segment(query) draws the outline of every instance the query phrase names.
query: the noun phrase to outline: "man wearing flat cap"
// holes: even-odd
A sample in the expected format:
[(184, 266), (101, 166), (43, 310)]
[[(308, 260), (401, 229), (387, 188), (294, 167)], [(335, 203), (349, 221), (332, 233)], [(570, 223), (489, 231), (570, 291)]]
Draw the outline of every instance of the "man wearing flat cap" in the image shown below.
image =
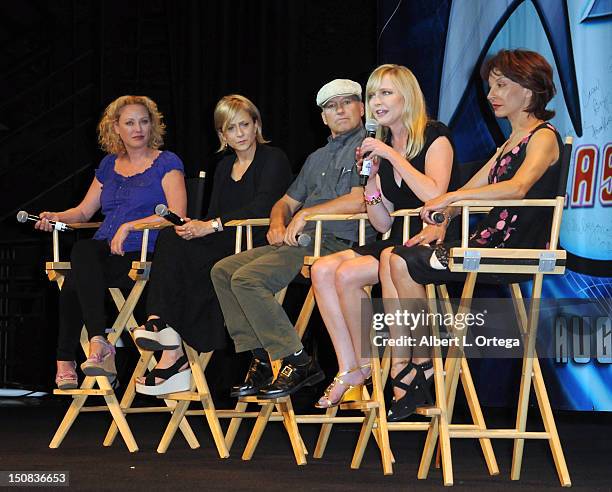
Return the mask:
[[(326, 213), (334, 214), (357, 213), (364, 211), (362, 191), (355, 165), (355, 151), (365, 137), (362, 121), (364, 110), (359, 83), (346, 79), (336, 79), (324, 85), (317, 94), (316, 103), (322, 110), (322, 120), (332, 133), (326, 145), (312, 153), (307, 159), (297, 177), (285, 194), (272, 208), (267, 236), (269, 244), (221, 260), (212, 269), (211, 276), (224, 316), (226, 325), (238, 352), (251, 351), (253, 356), (245, 382), (232, 388), (231, 395), (236, 397), (256, 395), (262, 398), (273, 398), (290, 395), (302, 387), (316, 384), (323, 380), (324, 374), (314, 359), (305, 352), (300, 339), (282, 306), (276, 301), (274, 294), (287, 286), (300, 271), (305, 256), (313, 254), (313, 244), (307, 240), (309, 236), (314, 237), (314, 225), (305, 221), (307, 215)], [(328, 254), (347, 249), (358, 241), (357, 221), (334, 221), (325, 223), (321, 255)], [(282, 368), (274, 380), (270, 360), (282, 359)]]

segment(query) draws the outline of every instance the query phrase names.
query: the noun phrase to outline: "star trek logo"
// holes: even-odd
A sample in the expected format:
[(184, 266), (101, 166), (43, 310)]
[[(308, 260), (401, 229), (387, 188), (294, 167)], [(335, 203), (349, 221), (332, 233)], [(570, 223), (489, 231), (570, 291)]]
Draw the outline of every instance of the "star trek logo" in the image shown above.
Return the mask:
[[(452, 123), (465, 96), (476, 67), (480, 66), (495, 38), (513, 12), (525, 1), (532, 2), (542, 23), (543, 29), (550, 44), (560, 81), (562, 93), (576, 134), (581, 137), (583, 132), (582, 126), (579, 94), (570, 33), (569, 18), (566, 1), (556, 0), (470, 0), (470, 8), (466, 8), (465, 2), (452, 2), (440, 90), (439, 109), (438, 115), (440, 120)], [(594, 0), (588, 15), (600, 17), (610, 15), (610, 0)]]

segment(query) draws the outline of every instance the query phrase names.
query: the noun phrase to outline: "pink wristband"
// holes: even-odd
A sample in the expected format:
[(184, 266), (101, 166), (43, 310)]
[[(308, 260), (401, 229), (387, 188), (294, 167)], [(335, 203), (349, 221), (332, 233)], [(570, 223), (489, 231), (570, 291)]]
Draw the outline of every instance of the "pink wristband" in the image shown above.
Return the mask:
[(369, 196), (364, 193), (364, 200), (367, 205), (375, 205), (381, 202), (382, 200), (382, 195), (380, 190), (377, 190), (377, 193)]

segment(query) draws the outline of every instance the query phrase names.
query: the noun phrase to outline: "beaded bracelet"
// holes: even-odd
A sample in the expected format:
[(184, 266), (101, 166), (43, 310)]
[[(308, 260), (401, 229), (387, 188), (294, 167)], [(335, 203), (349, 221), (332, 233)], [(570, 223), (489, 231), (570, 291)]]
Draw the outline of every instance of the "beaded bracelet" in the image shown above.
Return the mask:
[(376, 195), (367, 196), (364, 192), (364, 200), (366, 205), (368, 205), (372, 206), (381, 203), (382, 199), (382, 195), (380, 191), (378, 191)]

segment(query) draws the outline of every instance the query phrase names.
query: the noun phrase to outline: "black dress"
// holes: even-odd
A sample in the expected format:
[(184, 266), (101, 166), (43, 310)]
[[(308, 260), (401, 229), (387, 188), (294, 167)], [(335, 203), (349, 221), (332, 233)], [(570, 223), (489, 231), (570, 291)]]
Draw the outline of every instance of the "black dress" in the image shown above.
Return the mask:
[[(398, 187), (395, 179), (392, 165), (387, 159), (382, 159), (380, 165), (378, 174), (380, 178), (381, 190), (386, 199), (393, 203), (395, 210), (417, 208), (423, 205), (421, 201), (403, 179)], [(385, 240), (381, 240), (361, 246), (352, 247), (354, 251), (363, 256), (370, 255), (380, 260), (380, 254), (385, 248), (402, 243), (403, 235), (403, 218), (399, 217), (393, 221), (390, 237)], [(425, 131), (425, 141), (422, 150), (410, 162), (415, 169), (424, 174), (425, 170), (425, 158), (428, 150), (435, 140), (440, 137), (446, 137), (452, 143), (451, 132), (443, 123), (436, 121), (429, 121)], [(455, 159), (455, 154), (453, 145), (453, 160), (448, 190), (453, 192), (458, 186), (459, 175)], [(410, 222), (410, 230), (412, 235), (422, 229), (422, 220), (418, 217), (411, 217)]]
[[(469, 238), (469, 247), (478, 248), (488, 247), (495, 248), (531, 248), (535, 249), (546, 248), (550, 235), (553, 212), (551, 208), (531, 207), (494, 207), (476, 226)], [(436, 285), (452, 281), (461, 281), (467, 277), (465, 273), (452, 272), (448, 271), (448, 258), (449, 250), (460, 245), (460, 241), (450, 241), (435, 247), (436, 257), (446, 269), (436, 270), (430, 266), (430, 258), (434, 250), (425, 246), (416, 246), (412, 247), (398, 246), (392, 251), (406, 260), (411, 277), (417, 282), (423, 285), (431, 283)], [(526, 156), (528, 142), (535, 132), (546, 128), (555, 132), (561, 156), (562, 140), (555, 128), (549, 122), (544, 122), (533, 130), (516, 146), (498, 157), (492, 167), (488, 177), (488, 184), (510, 180), (522, 165)], [(559, 180), (560, 165), (557, 160), (531, 188), (524, 199), (547, 199), (556, 197)], [(490, 283), (513, 283), (529, 280), (532, 276), (524, 274), (478, 274), (479, 281)]]
[[(203, 352), (223, 348), (226, 339), (223, 318), (210, 277), (210, 270), (217, 261), (234, 253), (236, 228), (228, 227), (222, 231), (187, 241), (176, 235), (173, 228), (164, 229), (158, 237), (151, 271), (147, 301), (147, 314), (159, 316), (179, 333), (186, 342), (195, 349)], [(219, 217), (222, 223), (236, 219), (268, 217), (273, 204), (284, 194), (291, 181), (292, 173), (288, 158), (282, 150), (265, 144), (258, 145), (252, 163), (239, 181), (234, 181), (230, 175), (236, 158), (234, 153), (229, 154), (220, 161), (215, 172), (212, 194), (206, 220)], [(256, 227), (253, 231), (254, 247), (265, 244), (266, 227)]]

